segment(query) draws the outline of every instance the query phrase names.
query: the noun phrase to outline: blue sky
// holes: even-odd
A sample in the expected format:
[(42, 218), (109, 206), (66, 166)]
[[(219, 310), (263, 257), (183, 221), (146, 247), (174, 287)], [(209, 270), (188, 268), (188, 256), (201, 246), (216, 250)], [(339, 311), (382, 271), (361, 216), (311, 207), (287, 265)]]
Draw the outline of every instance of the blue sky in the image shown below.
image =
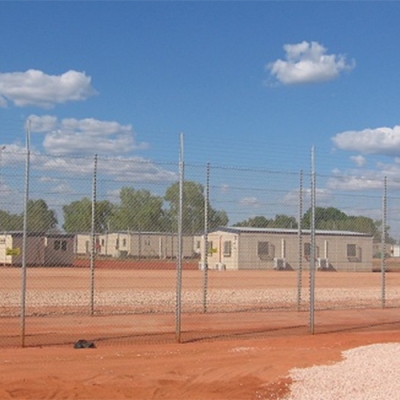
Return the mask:
[[(30, 118), (32, 147), (37, 155), (33, 162), (41, 181), (32, 183), (37, 186), (59, 174), (77, 174), (70, 157), (87, 156), (90, 164), (93, 154), (139, 161), (159, 168), (149, 168), (146, 180), (154, 172), (154, 181), (167, 182), (174, 178), (177, 168), (168, 168), (168, 163), (176, 163), (179, 152), (179, 134), (184, 131), (186, 163), (241, 167), (285, 171), (310, 170), (310, 147), (315, 146), (317, 172), (327, 178), (320, 178), (321, 205), (342, 206), (340, 202), (323, 202), (325, 196), (336, 191), (367, 192), (380, 197), (383, 177), (388, 176), (393, 189), (400, 186), (396, 179), (400, 171), (400, 89), (399, 74), (400, 2), (279, 2), (1, 2), (0, 7), (0, 132), (0, 145), (5, 146), (2, 156), (2, 188), (12, 191), (12, 180), (8, 178), (21, 160), (16, 156), (23, 150), (25, 137), (24, 124)], [(297, 184), (297, 178), (276, 180), (290, 196)], [(236, 219), (256, 214), (269, 214), (260, 209), (238, 211)], [(379, 217), (380, 202), (376, 201), (364, 212)], [(52, 169), (43, 167), (45, 156), (59, 156)], [(242, 195), (241, 204), (257, 203), (256, 195)], [(126, 181), (140, 186), (140, 177), (127, 176)], [(346, 211), (361, 214), (354, 202)], [(214, 182), (226, 188), (229, 184), (221, 177)], [(113, 173), (108, 170), (110, 181), (123, 170)], [(257, 189), (258, 185), (247, 182), (248, 187)]]

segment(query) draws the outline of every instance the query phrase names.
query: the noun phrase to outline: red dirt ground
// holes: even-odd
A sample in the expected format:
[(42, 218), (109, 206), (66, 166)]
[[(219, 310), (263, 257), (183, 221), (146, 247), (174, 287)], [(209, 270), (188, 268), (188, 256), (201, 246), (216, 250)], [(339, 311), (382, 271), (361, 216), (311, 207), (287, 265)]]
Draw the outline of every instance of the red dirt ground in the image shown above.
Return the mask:
[[(133, 321), (130, 316), (92, 317), (65, 316), (31, 317), (27, 322), (27, 345), (36, 347), (18, 348), (20, 319), (1, 317), (1, 346), (7, 346), (6, 337), (14, 347), (0, 347), (0, 399), (136, 399), (257, 400), (282, 398), (290, 389), (290, 380), (286, 377), (291, 368), (330, 363), (340, 360), (343, 350), (373, 343), (400, 342), (399, 309), (392, 308), (384, 310), (375, 309), (323, 311), (317, 314), (318, 335), (307, 334), (307, 315), (299, 313), (270, 314), (267, 327), (282, 326), (288, 321), (294, 326), (300, 324), (303, 328), (286, 331), (272, 331), (263, 337), (259, 334), (236, 334), (240, 332), (260, 332), (266, 325), (259, 313), (217, 314), (208, 316), (184, 315), (184, 343), (173, 343), (174, 316), (157, 316), (149, 327), (139, 323), (148, 315), (136, 315)], [(28, 287), (33, 287), (37, 290), (65, 290), (87, 286), (81, 276), (85, 270), (63, 269), (64, 280), (54, 276), (52, 269), (33, 269), (29, 271)], [(140, 333), (145, 327), (157, 333), (164, 326), (168, 327), (169, 339), (150, 342), (122, 340), (95, 340), (97, 349), (73, 349), (72, 340), (108, 337), (107, 333), (114, 332), (119, 335)], [(379, 281), (379, 274), (359, 275), (355, 278), (342, 280), (341, 274), (322, 274), (320, 280), (326, 280), (326, 285), (339, 285), (369, 287)], [(123, 287), (131, 274), (138, 275), (144, 279), (136, 279), (137, 285), (149, 286), (146, 271), (121, 271), (119, 279), (111, 282), (109, 277), (112, 271), (103, 270), (98, 276), (99, 284)], [(20, 280), (19, 270), (3, 269), (2, 288), (18, 288)], [(246, 279), (234, 279), (235, 287), (259, 287), (261, 278), (255, 273)], [(172, 270), (157, 274), (156, 285), (170, 287)], [(192, 271), (188, 273), (197, 288), (202, 276)], [(388, 284), (397, 287), (398, 274), (388, 274)], [(213, 285), (232, 285), (231, 281), (221, 280), (213, 281)], [(289, 273), (276, 283), (285, 287)], [(57, 345), (38, 347), (38, 343), (65, 343)], [(205, 338), (209, 340), (190, 340), (191, 337)], [(117, 325), (118, 319), (122, 319), (123, 324)], [(192, 285), (190, 279), (185, 287)], [(375, 325), (368, 327), (372, 320)]]
[[(95, 268), (106, 269), (123, 269), (146, 270), (176, 270), (177, 266), (177, 261), (175, 260), (143, 259), (141, 260), (121, 259), (95, 259)], [(182, 269), (187, 270), (198, 270), (198, 261), (189, 260), (191, 261), (183, 261), (182, 265)], [(74, 267), (90, 267), (90, 259), (76, 259), (73, 264)]]
[(324, 364), (340, 360), (342, 350), (374, 343), (399, 341), (399, 331), (339, 333), (259, 339), (233, 340), (179, 344), (109, 345), (99, 346), (95, 349), (74, 349), (70, 346), (59, 346), (39, 348), (16, 348), (0, 349), (0, 399), (194, 399), (205, 400), (228, 399), (279, 399), (290, 389), (290, 381), (286, 376), (292, 367), (307, 367), (317, 364)]

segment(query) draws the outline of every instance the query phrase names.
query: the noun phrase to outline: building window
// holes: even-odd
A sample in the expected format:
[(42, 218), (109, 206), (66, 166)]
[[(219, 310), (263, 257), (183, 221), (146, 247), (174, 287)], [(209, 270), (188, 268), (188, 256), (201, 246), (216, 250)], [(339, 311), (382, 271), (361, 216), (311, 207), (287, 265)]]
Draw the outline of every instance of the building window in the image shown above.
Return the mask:
[(356, 253), (357, 248), (355, 244), (348, 244), (347, 247), (347, 257), (356, 257), (357, 254)]
[(304, 243), (304, 257), (308, 260), (310, 259), (311, 251), (311, 244), (309, 243)]
[(60, 249), (61, 245), (61, 242), (59, 240), (55, 240), (54, 243), (54, 250), (56, 250), (56, 251)]
[(66, 251), (67, 249), (67, 241), (65, 240), (64, 239), (61, 243), (61, 249), (62, 251)]
[(361, 260), (361, 248), (359, 247), (355, 244), (347, 244), (347, 257), (350, 262), (360, 262)]
[(257, 253), (260, 260), (269, 260), (273, 258), (272, 249), (272, 247), (269, 242), (263, 241), (259, 241), (257, 247)]
[(104, 246), (105, 244), (105, 243), (104, 239), (101, 239), (101, 246)]
[(224, 250), (223, 255), (226, 257), (231, 257), (232, 249), (232, 242), (230, 241), (225, 241), (224, 244)]
[(126, 247), (126, 238), (124, 238), (122, 244), (123, 247)]
[(119, 240), (117, 237), (115, 247), (117, 251), (119, 248)]

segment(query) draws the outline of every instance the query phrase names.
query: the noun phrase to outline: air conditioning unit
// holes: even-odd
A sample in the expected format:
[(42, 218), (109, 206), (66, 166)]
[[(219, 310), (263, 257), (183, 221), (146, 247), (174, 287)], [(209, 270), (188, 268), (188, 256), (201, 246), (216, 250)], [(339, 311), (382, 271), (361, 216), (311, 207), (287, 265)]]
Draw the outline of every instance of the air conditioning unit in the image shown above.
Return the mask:
[(282, 270), (286, 269), (286, 260), (283, 258), (274, 258), (274, 269), (277, 270)]
[(329, 268), (329, 260), (325, 258), (319, 258), (317, 259), (318, 269), (321, 270), (328, 270)]

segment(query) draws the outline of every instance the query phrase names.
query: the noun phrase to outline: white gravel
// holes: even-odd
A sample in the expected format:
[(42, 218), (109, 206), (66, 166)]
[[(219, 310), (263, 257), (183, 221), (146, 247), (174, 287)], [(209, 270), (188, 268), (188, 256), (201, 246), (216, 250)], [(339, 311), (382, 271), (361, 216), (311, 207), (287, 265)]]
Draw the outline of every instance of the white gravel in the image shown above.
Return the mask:
[(390, 343), (388, 344), (377, 344), (359, 347), (343, 352), (343, 361), (331, 365), (319, 366), (302, 369), (294, 369), (290, 371), (290, 377), (294, 382), (291, 386), (291, 392), (284, 400), (292, 400), (377, 400), (400, 399), (400, 343)]
[[(272, 289), (209, 289), (207, 299), (209, 311), (231, 311), (255, 308), (274, 309), (297, 309), (297, 290), (286, 288), (274, 288)], [(162, 312), (175, 311), (176, 292), (171, 290), (156, 290), (152, 289), (144, 290), (111, 290), (96, 290), (94, 294), (95, 305), (99, 309), (127, 310), (135, 312)], [(376, 307), (381, 305), (381, 292), (376, 289), (366, 288), (362, 289), (352, 288), (322, 288), (316, 290), (316, 309), (340, 309), (366, 307)], [(28, 290), (26, 294), (28, 313), (34, 312), (46, 313), (46, 308), (51, 308), (53, 314), (57, 307), (66, 312), (68, 308), (73, 309), (86, 306), (90, 303), (90, 290)], [(18, 312), (21, 299), (20, 290), (0, 290), (0, 316), (13, 315)], [(202, 290), (182, 291), (182, 304), (184, 312), (198, 312), (202, 309), (203, 295)], [(387, 293), (387, 306), (400, 306), (400, 288), (396, 288)], [(302, 305), (307, 308), (309, 297), (309, 291), (305, 289), (302, 293)]]

